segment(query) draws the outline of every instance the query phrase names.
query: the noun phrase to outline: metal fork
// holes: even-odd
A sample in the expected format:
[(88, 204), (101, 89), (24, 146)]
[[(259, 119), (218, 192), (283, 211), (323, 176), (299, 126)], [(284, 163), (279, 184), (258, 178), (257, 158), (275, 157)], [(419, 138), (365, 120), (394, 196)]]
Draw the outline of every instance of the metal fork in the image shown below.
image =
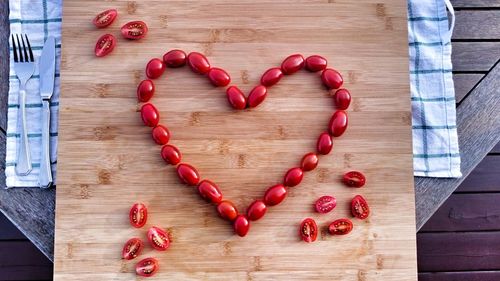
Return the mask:
[(14, 69), (20, 82), (19, 87), (19, 107), (18, 124), (20, 124), (20, 142), (17, 157), (16, 173), (23, 176), (28, 174), (31, 172), (32, 168), (27, 131), (25, 114), (26, 86), (27, 81), (32, 77), (35, 67), (33, 53), (27, 35), (21, 36), (12, 34), (11, 39), (12, 39), (14, 62)]

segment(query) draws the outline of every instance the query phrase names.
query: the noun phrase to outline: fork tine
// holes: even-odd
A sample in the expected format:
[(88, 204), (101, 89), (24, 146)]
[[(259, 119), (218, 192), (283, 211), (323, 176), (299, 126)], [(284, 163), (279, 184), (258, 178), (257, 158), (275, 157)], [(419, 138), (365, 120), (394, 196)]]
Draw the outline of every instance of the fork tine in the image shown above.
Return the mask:
[(18, 61), (18, 57), (17, 53), (16, 46), (14, 38), (14, 34), (11, 34), (12, 46), (13, 51), (14, 61), (15, 62), (17, 63)]
[(20, 43), (18, 34), (16, 34), (16, 38), (18, 47), (19, 57), (19, 61), (22, 62), (24, 61), (23, 58), (21, 47), (21, 44)]
[(30, 57), (30, 61), (33, 62), (34, 62), (34, 59), (33, 54), (29, 40), (27, 36), (27, 34), (25, 34), (25, 36), (27, 43)]
[(23, 47), (24, 55), (24, 62), (29, 62), (28, 54), (27, 49), (26, 47), (24, 38), (23, 38), (21, 34), (21, 39)]

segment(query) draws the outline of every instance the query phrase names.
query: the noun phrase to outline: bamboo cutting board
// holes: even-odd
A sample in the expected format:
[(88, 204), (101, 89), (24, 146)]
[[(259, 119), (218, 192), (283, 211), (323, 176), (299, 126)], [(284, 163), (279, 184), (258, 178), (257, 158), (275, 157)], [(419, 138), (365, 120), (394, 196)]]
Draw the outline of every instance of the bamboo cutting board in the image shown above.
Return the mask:
[[(141, 257), (154, 256), (160, 260), (160, 272), (152, 280), (416, 280), (415, 226), (406, 12), (406, 1), (385, 0), (263, 1), (64, 1), (58, 171), (54, 280), (136, 280), (134, 265)], [(195, 190), (179, 183), (173, 167), (165, 165), (159, 155), (160, 147), (152, 142), (149, 128), (143, 126), (137, 111), (136, 86), (145, 77), (144, 68), (148, 60), (174, 48), (205, 53), (212, 64), (229, 72), (235, 85), (248, 93), (266, 69), (279, 65), (286, 56), (294, 53), (323, 55), (344, 75), (345, 85), (354, 97), (348, 112), (350, 125), (344, 136), (335, 139), (333, 153), (321, 157), (318, 169), (307, 173), (299, 186), (292, 188), (285, 202), (269, 210), (263, 219), (253, 223), (246, 238), (237, 237), (228, 223), (218, 218), (214, 207), (200, 199)], [(212, 87), (204, 77), (192, 73), (186, 68), (175, 70), (169, 69), (156, 83), (156, 94), (152, 101), (160, 110), (162, 123), (168, 126), (172, 134), (171, 142), (182, 151), (184, 161), (197, 167), (202, 177), (217, 182), (226, 197), (234, 201), (241, 210), (271, 186), (279, 182), (288, 168), (298, 165), (303, 154), (314, 150), (317, 137), (325, 128), (334, 109), (331, 97), (321, 85), (318, 75), (301, 71), (270, 89), (267, 99), (258, 109), (236, 112), (227, 103), (224, 89)], [(148, 228), (155, 225), (171, 230), (173, 243), (166, 252), (152, 251), (149, 246), (140, 258), (130, 261), (120, 260), (122, 245), (132, 236), (144, 238)], [(366, 221), (354, 220), (354, 229), (350, 235), (339, 237), (329, 236), (324, 228), (335, 219), (349, 216), (349, 200), (356, 194), (365, 195), (373, 212)], [(144, 20), (151, 28), (146, 38), (139, 41), (125, 41), (119, 34), (119, 26), (131, 20)], [(138, 200), (149, 206), (149, 221), (143, 229), (133, 229), (128, 222), (128, 209)], [(322, 230), (317, 242), (308, 244), (298, 238), (298, 225), (305, 217), (314, 217)], [(119, 40), (113, 53), (103, 58), (93, 57), (95, 41), (104, 33), (114, 33)], [(108, 29), (96, 30), (90, 21), (99, 12), (111, 7), (119, 9), (118, 19)], [(335, 195), (339, 203), (333, 212), (321, 216), (312, 212), (312, 202), (324, 194)], [(350, 170), (364, 171), (368, 184), (362, 189), (347, 188), (340, 183), (341, 174)]]

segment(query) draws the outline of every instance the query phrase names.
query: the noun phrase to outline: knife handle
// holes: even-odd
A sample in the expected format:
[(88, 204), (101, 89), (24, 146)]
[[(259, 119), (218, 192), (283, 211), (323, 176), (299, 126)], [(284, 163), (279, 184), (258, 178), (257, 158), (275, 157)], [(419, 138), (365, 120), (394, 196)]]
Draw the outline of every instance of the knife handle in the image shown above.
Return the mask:
[(26, 121), (25, 107), (26, 93), (24, 85), (20, 85), (19, 98), (18, 126), (20, 129), (20, 139), (18, 153), (17, 155), (16, 174), (20, 176), (26, 176), (31, 172), (32, 168), (29, 146)]
[(52, 184), (52, 177), (50, 155), (50, 106), (48, 100), (42, 100), (42, 144), (41, 157), (39, 179), (39, 187), (44, 188), (49, 188)]

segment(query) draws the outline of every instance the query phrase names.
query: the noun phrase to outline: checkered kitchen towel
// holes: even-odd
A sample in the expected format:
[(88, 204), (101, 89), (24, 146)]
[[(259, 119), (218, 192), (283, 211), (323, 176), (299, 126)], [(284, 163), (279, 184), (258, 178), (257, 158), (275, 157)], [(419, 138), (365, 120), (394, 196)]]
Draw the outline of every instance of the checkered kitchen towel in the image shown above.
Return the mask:
[(56, 39), (56, 75), (53, 95), (51, 99), (51, 126), (50, 137), (52, 169), (55, 181), (57, 138), (59, 87), (60, 83), (59, 78), (61, 23), (62, 0), (9, 0), (10, 13), (9, 17), (11, 33), (24, 33), (28, 35), (34, 54), (36, 67), (33, 77), (27, 82), (26, 113), (29, 145), (31, 152), (33, 170), (28, 176), (17, 176), (15, 172), (16, 157), (19, 140), (17, 117), (19, 107), (18, 98), (19, 82), (13, 69), (12, 46), (11, 47), (10, 69), (8, 103), (8, 117), (6, 155), (6, 187), (22, 186), (29, 187), (38, 187), (37, 179), (39, 174), (41, 146), (41, 109), (42, 105), (39, 90), (39, 79), (38, 62), (45, 39), (50, 35)]
[[(411, 91), (412, 112), (413, 149), (414, 175), (430, 177), (461, 177), (460, 166), (460, 158), (457, 134), (454, 85), (452, 78), (451, 51), (451, 34), (454, 24), (454, 17), (453, 8), (448, 0), (408, 0), (408, 17)], [(447, 7), (451, 15), (451, 25), (448, 21)]]

